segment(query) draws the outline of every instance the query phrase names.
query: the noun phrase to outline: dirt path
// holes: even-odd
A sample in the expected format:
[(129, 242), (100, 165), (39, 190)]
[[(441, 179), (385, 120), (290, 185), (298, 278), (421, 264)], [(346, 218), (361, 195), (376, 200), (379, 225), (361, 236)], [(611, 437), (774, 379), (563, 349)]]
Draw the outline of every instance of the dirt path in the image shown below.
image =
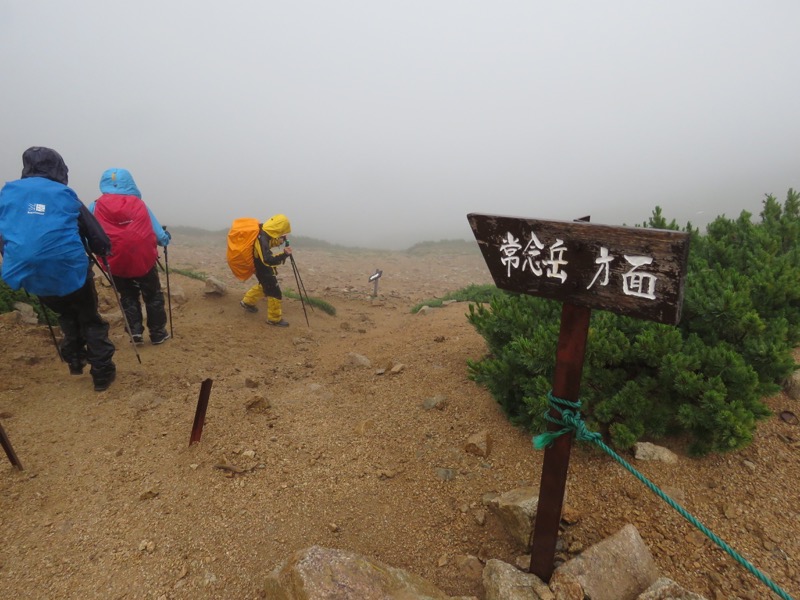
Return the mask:
[[(248, 315), (237, 304), (246, 286), (227, 275), (223, 252), (200, 241), (176, 239), (169, 256), (170, 265), (220, 276), (231, 288), (225, 297), (205, 297), (203, 282), (173, 273), (170, 286), (187, 300), (172, 305), (175, 339), (161, 346), (142, 346), (140, 366), (119, 324), (112, 327), (120, 376), (108, 392), (94, 393), (88, 375), (72, 377), (57, 363), (47, 328), (0, 323), (4, 359), (0, 365), (0, 419), (26, 469), (0, 468), (0, 587), (7, 598), (261, 598), (264, 576), (291, 551), (314, 544), (353, 550), (423, 575), (453, 595), (479, 592), (459, 570), (456, 557), (467, 554), (510, 561), (523, 552), (483, 508), (484, 495), (538, 483), (542, 456), (532, 449), (529, 435), (509, 425), (488, 393), (467, 379), (465, 361), (481, 357), (486, 346), (465, 319), (466, 304), (452, 304), (423, 316), (408, 313), (412, 304), (467, 285), (491, 281), (479, 255), (410, 257), (400, 254), (295, 251), (306, 292), (335, 306), (337, 315), (311, 311), (307, 328), (299, 301), (286, 300), (287, 329), (267, 328), (264, 311)], [(799, 597), (800, 449), (789, 441), (800, 439), (800, 429), (775, 417), (761, 425), (755, 443), (741, 454), (697, 460), (682, 458), (678, 465), (637, 463), (635, 467), (670, 492), (698, 518), (792, 594)], [(608, 458), (578, 447), (573, 454), (568, 495), (582, 519), (565, 533), (565, 541), (577, 552), (633, 521), (667, 575), (709, 598), (767, 598), (766, 589)], [(214, 383), (201, 442), (190, 447), (188, 443), (201, 382), (209, 377)], [(494, 442), (488, 459), (463, 452), (467, 437), (486, 429)], [(382, 268), (378, 299), (370, 298), (369, 274)], [(769, 405), (800, 414), (797, 404), (779, 395)], [(437, 395), (447, 399), (443, 410), (426, 410), (422, 402)], [(288, 265), (282, 275), (283, 288), (296, 288)], [(367, 357), (371, 366), (357, 366), (350, 352)], [(101, 291), (108, 312), (113, 308), (108, 290)]]

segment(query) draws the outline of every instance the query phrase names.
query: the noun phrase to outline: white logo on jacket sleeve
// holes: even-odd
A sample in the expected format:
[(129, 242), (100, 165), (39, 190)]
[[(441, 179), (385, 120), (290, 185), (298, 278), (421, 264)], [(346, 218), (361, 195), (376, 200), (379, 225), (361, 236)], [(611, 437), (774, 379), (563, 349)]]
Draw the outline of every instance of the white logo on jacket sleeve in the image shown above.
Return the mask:
[(37, 203), (28, 204), (28, 209), (27, 214), (32, 214), (45, 215), (46, 205)]

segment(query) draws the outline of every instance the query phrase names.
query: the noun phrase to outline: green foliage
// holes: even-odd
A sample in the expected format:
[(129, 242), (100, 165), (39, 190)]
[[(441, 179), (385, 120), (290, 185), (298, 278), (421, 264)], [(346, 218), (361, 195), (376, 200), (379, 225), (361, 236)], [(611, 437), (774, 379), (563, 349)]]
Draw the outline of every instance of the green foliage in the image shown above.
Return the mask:
[(174, 268), (170, 268), (169, 271), (176, 274), (182, 275), (189, 278), (205, 281), (208, 277), (205, 273), (192, 270), (188, 269)]
[[(319, 298), (303, 295), (303, 301), (314, 307), (320, 308), (324, 312), (332, 316), (336, 314), (336, 309), (329, 303)], [(287, 297), (297, 300), (301, 299), (300, 295), (289, 288), (282, 293)]]
[(40, 323), (44, 323), (49, 322), (53, 324), (57, 323), (57, 315), (42, 305), (35, 296), (29, 296), (25, 291), (21, 289), (17, 291), (12, 290), (4, 281), (0, 280), (0, 314), (14, 311), (14, 303), (21, 302), (32, 306), (37, 316)]
[(451, 301), (483, 303), (489, 302), (500, 290), (493, 285), (483, 285), (471, 284), (471, 285), (456, 291), (447, 293), (442, 298), (431, 299), (417, 304), (411, 308), (411, 313), (416, 314), (423, 306), (436, 307), (441, 307), (447, 301)]
[[(754, 222), (746, 211), (733, 221), (719, 216), (702, 235), (689, 224), (683, 229), (692, 235), (682, 321), (677, 328), (633, 319), (602, 311), (593, 311), (582, 378), (582, 413), (590, 428), (602, 432), (616, 448), (628, 448), (640, 439), (676, 435), (686, 436), (693, 454), (734, 451), (750, 444), (757, 421), (770, 414), (761, 398), (778, 390), (781, 382), (796, 368), (791, 352), (800, 340), (800, 253), (796, 245), (800, 235), (800, 195), (790, 189), (782, 206), (771, 196), (766, 196), (760, 222)], [(541, 432), (547, 392), (551, 387), (559, 328), (560, 305), (540, 298), (502, 293), (493, 297), (487, 305), (471, 305), (467, 318), (487, 342), (489, 352), (483, 359), (468, 363), (469, 377), (488, 388), (512, 421)], [(679, 230), (674, 220), (668, 223), (658, 206), (645, 226)]]

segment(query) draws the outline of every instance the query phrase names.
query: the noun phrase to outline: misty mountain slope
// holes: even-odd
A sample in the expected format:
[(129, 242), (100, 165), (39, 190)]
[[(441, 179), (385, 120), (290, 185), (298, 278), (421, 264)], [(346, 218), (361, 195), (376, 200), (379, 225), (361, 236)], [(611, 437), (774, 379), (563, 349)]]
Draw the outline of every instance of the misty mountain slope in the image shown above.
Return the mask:
[[(226, 296), (206, 296), (204, 282), (172, 272), (174, 338), (161, 346), (142, 345), (139, 364), (120, 325), (111, 290), (100, 286), (101, 305), (111, 319), (119, 376), (108, 392), (94, 393), (88, 376), (70, 377), (55, 355), (47, 327), (0, 323), (5, 358), (0, 365), (0, 419), (26, 470), (0, 467), (0, 516), (5, 543), (0, 548), (0, 585), (6, 594), (22, 598), (260, 598), (265, 574), (294, 550), (315, 544), (357, 551), (422, 575), (452, 594), (479, 593), (480, 587), (458, 568), (458, 556), (467, 555), (511, 561), (524, 552), (484, 508), (484, 496), (539, 482), (542, 454), (532, 449), (530, 435), (508, 424), (491, 395), (468, 379), (464, 363), (485, 353), (485, 344), (463, 317), (468, 306), (456, 303), (420, 316), (408, 313), (414, 303), (489, 278), (478, 256), (410, 257), (406, 255), (297, 251), (296, 261), (308, 293), (334, 304), (336, 316), (309, 310), (307, 327), (300, 301), (285, 300), (285, 316), (292, 325), (284, 330), (266, 326), (264, 302), (258, 314), (245, 313), (237, 304), (248, 284), (231, 279), (218, 246), (194, 246), (177, 239), (169, 249), (170, 266), (213, 274), (229, 284)], [(635, 463), (646, 476), (675, 495), (693, 514), (793, 594), (799, 591), (793, 564), (800, 552), (792, 524), (798, 520), (797, 449), (777, 436), (800, 436), (777, 417), (761, 424), (754, 445), (739, 455), (691, 460), (682, 455), (678, 465)], [(709, 598), (764, 592), (758, 583), (610, 460), (578, 445), (573, 452), (567, 498), (582, 518), (563, 532), (566, 558), (633, 521), (666, 574)], [(213, 380), (201, 443), (188, 445), (201, 382)], [(492, 441), (489, 457), (479, 458), (462, 450), (469, 435), (486, 430)], [(377, 267), (385, 271), (375, 300), (367, 277)], [(283, 288), (295, 286), (290, 264), (280, 269)], [(769, 401), (774, 408), (800, 410), (782, 395)], [(425, 409), (424, 400), (438, 396), (445, 401), (440, 409)], [(361, 366), (353, 353), (370, 360)]]

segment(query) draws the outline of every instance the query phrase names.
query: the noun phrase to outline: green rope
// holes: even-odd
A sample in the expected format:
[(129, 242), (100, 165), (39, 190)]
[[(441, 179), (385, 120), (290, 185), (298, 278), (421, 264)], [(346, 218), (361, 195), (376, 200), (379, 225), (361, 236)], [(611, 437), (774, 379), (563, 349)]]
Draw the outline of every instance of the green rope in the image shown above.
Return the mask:
[[(574, 402), (555, 397), (550, 390), (548, 393), (549, 407), (544, 416), (548, 421), (563, 427), (557, 431), (549, 431), (538, 435), (533, 438), (533, 444), (536, 449), (543, 449), (550, 445), (555, 439), (564, 434), (574, 432), (577, 439), (594, 443), (632, 474), (654, 493), (721, 548), (783, 600), (794, 600), (786, 593), (748, 561), (734, 550), (656, 486), (618, 455), (602, 441), (602, 434), (588, 430), (580, 415), (580, 401)], [(560, 419), (551, 417), (549, 413), (550, 408), (557, 410), (562, 415)]]

